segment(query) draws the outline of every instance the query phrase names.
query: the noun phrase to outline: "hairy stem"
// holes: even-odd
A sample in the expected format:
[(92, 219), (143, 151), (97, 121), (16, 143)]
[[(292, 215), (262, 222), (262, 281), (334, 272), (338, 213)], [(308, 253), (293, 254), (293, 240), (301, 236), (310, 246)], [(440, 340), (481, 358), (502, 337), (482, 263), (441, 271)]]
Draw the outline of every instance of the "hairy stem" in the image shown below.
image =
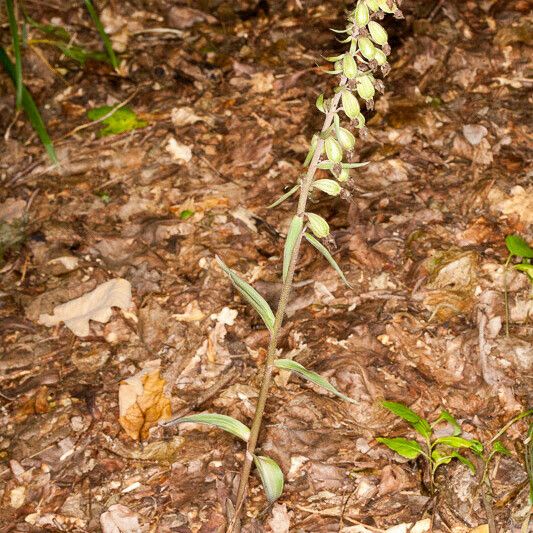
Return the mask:
[[(279, 302), (275, 317), (275, 321), (268, 348), (267, 357), (262, 370), (261, 385), (244, 461), (242, 468), (236, 503), (234, 516), (226, 532), (233, 533), (239, 520), (246, 496), (248, 483), (253, 461), (253, 455), (256, 448), (268, 395), (280, 332), (290, 295), (302, 237), (302, 232), (295, 245), (290, 261), (288, 272), (283, 284)], [(302, 182), (297, 210), (297, 216), (304, 217), (308, 197), (322, 152), (324, 140), (319, 138), (314, 155), (312, 159), (305, 177)], [(322, 128), (322, 132), (327, 131), (331, 125), (341, 97), (341, 90), (333, 98)], [(343, 77), (340, 84), (341, 87), (345, 85), (347, 80)]]

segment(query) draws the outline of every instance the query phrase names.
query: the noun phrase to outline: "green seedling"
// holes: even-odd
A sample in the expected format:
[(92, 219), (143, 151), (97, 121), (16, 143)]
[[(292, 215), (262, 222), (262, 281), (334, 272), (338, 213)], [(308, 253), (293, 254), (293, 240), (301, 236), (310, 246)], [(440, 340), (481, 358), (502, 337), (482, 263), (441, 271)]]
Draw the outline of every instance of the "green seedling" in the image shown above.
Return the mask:
[[(432, 424), (404, 405), (394, 402), (384, 401), (381, 406), (409, 423), (421, 438), (422, 442), (418, 440), (401, 437), (389, 438), (382, 437), (375, 439), (401, 456), (412, 460), (422, 456), (427, 461), (429, 472), (429, 486), (431, 495), (434, 496), (436, 491), (435, 474), (438, 468), (456, 459), (468, 467), (472, 473), (475, 473), (475, 467), (471, 460), (461, 454), (458, 450), (469, 450), (481, 457), (484, 449), (482, 443), (476, 440), (464, 438), (460, 436), (462, 432), (461, 426), (449, 412), (443, 410)], [(453, 432), (451, 436), (434, 437), (433, 432), (435, 426), (442, 423), (448, 423), (452, 428)]]
[(181, 211), (179, 215), (180, 220), (187, 220), (193, 216), (194, 215), (194, 211), (187, 209), (182, 211)]
[(95, 121), (100, 120), (104, 127), (96, 134), (100, 137), (128, 132), (137, 129), (146, 127), (148, 125), (147, 121), (138, 118), (135, 112), (130, 108), (126, 106), (118, 108), (114, 108), (110, 106), (102, 106), (88, 111), (87, 115), (90, 120)]
[(513, 266), (514, 269), (524, 272), (529, 278), (533, 285), (533, 250), (524, 239), (517, 235), (510, 235), (506, 237), (505, 241), (509, 254), (505, 264), (504, 277), (504, 292), (505, 314), (505, 326), (506, 336), (509, 336), (509, 305), (507, 279), (507, 273), (509, 265), (513, 259), (517, 258), (521, 261)]
[[(383, 82), (377, 79), (380, 71), (384, 77), (390, 69), (387, 58), (390, 52), (386, 30), (377, 22), (387, 13), (393, 13), (398, 19), (402, 16), (394, 0), (358, 0), (355, 9), (348, 12), (348, 20), (345, 28), (334, 31), (342, 36), (341, 42), (346, 44), (346, 51), (341, 55), (325, 58), (334, 65), (329, 73), (337, 78), (337, 85), (331, 96), (319, 95), (315, 106), (324, 115), (323, 128), (312, 136), (308, 153), (303, 164), (305, 174), (268, 208), (274, 208), (298, 193), (298, 204), (288, 226), (280, 272), (282, 286), (278, 305), (274, 312), (261, 294), (217, 257), (218, 266), (229, 278), (243, 299), (247, 301), (261, 317), (270, 335), (266, 359), (260, 371), (261, 383), (253, 421), (245, 438), (239, 437), (247, 444), (238, 487), (234, 514), (226, 533), (232, 533), (238, 526), (245, 502), (251, 469), (255, 463), (270, 503), (281, 495), (283, 488), (283, 473), (272, 459), (257, 455), (256, 451), (264, 413), (267, 403), (272, 377), (275, 371), (289, 371), (344, 400), (354, 402), (318, 374), (291, 360), (278, 358), (278, 342), (290, 296), (301, 246), (310, 245), (324, 257), (348, 287), (349, 283), (333, 256), (321, 240), (330, 234), (329, 223), (321, 216), (307, 210), (310, 193), (337, 196), (341, 194), (343, 184), (350, 179), (350, 170), (364, 166), (368, 163), (349, 163), (345, 156), (354, 150), (356, 143), (354, 132), (365, 127), (365, 118), (361, 111), (361, 102), (372, 110), (376, 88), (382, 89)], [(208, 423), (234, 434), (226, 425), (224, 415), (206, 414), (187, 417), (187, 422)], [(316, 179), (317, 170), (323, 170), (331, 174), (330, 179)], [(165, 423), (168, 427), (186, 421), (179, 418)], [(445, 442), (435, 443), (435, 453), (445, 448)], [(446, 461), (444, 456), (434, 460)], [(473, 446), (473, 442), (462, 439)]]

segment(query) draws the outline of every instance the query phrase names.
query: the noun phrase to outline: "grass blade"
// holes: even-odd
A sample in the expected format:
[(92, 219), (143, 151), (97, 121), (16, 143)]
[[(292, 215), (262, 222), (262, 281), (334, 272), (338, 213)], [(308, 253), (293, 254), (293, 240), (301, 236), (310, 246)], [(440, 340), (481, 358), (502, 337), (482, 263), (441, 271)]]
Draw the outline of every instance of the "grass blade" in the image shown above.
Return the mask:
[(318, 250), (325, 258), (329, 262), (332, 267), (337, 273), (341, 279), (349, 288), (353, 288), (348, 281), (340, 268), (337, 263), (328, 250), (322, 243), (309, 233), (305, 233), (304, 235), (308, 242)]
[[(37, 133), (50, 158), (55, 165), (59, 162), (52, 142), (48, 134), (45, 124), (31, 95), (24, 85), (22, 87), (22, 106), (32, 126)], [(16, 68), (9, 58), (3, 47), (0, 47), (0, 62), (14, 83), (16, 84)]]
[(12, 38), (13, 50), (15, 57), (15, 72), (14, 81), (16, 88), (16, 106), (19, 110), (23, 105), (23, 90), (22, 67), (22, 61), (19, 38), (18, 25), (15, 14), (13, 0), (6, 0), (6, 8), (8, 20)]
[(115, 70), (118, 70), (119, 64), (116, 56), (112, 46), (111, 40), (106, 32), (97, 12), (92, 4), (91, 0), (85, 0), (85, 4), (91, 18), (98, 32), (103, 43), (111, 64)]
[(159, 424), (166, 427), (184, 423), (195, 423), (214, 426), (227, 432), (239, 438), (245, 442), (247, 442), (250, 435), (250, 429), (238, 420), (229, 416), (214, 413), (204, 413), (168, 420)]

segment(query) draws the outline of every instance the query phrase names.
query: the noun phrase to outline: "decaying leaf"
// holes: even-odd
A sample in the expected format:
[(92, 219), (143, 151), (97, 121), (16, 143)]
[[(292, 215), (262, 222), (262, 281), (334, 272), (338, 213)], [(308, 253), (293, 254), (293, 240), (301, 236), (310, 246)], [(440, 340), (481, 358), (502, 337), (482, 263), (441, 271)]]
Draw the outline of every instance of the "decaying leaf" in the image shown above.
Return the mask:
[(127, 507), (120, 504), (116, 504), (109, 507), (109, 509), (100, 516), (100, 521), (103, 533), (140, 533), (141, 531), (138, 520), (138, 516)]
[(159, 365), (151, 365), (133, 376), (121, 382), (119, 389), (119, 405), (120, 415), (119, 422), (129, 436), (135, 440), (147, 439), (150, 429), (160, 421), (171, 417), (170, 399), (164, 393), (165, 380), (160, 377)]
[(125, 310), (129, 309), (132, 303), (131, 286), (128, 280), (118, 278), (101, 284), (92, 291), (80, 297), (55, 307), (52, 315), (42, 313), (39, 317), (39, 323), (51, 327), (63, 322), (76, 335), (80, 337), (88, 336), (90, 332), (89, 320), (105, 323), (111, 318), (113, 306)]

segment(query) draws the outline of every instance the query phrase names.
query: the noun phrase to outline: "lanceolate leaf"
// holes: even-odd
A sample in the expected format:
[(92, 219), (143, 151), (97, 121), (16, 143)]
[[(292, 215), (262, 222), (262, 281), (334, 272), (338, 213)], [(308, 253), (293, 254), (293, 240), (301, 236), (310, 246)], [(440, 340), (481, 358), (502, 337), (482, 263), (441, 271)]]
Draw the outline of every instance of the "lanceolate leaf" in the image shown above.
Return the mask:
[(453, 453), (452, 451), (452, 456), (468, 467), (472, 474), (475, 474), (476, 469), (473, 463), (468, 459), (462, 455), (455, 451)]
[(308, 370), (301, 364), (289, 359), (278, 359), (274, 361), (274, 365), (278, 368), (291, 371), (297, 374), (311, 382), (327, 390), (337, 396), (351, 403), (356, 403), (356, 401), (338, 391), (328, 380), (316, 373)]
[(533, 282), (533, 264), (529, 264), (523, 263), (514, 266), (515, 269), (526, 273)]
[(305, 233), (304, 235), (308, 242), (312, 245), (323, 255), (340, 277), (345, 284), (350, 288), (353, 288), (347, 280), (344, 274), (326, 247), (322, 243), (309, 233)]
[[(46, 129), (46, 127), (37, 107), (31, 95), (24, 85), (22, 87), (22, 106), (32, 126), (37, 133), (49, 156), (53, 163), (59, 163), (51, 140)], [(16, 77), (15, 68), (10, 60), (3, 47), (0, 46), (0, 62), (3, 66), (15, 84), (16, 82)]]
[(219, 265), (228, 276), (241, 295), (248, 301), (261, 317), (269, 330), (272, 331), (274, 326), (275, 318), (273, 313), (270, 307), (263, 297), (250, 285), (239, 277), (233, 270), (226, 266), (222, 260), (216, 255), (216, 259)]
[(430, 438), (432, 431), (430, 424), (413, 411), (404, 405), (396, 402), (383, 401), (382, 406), (406, 421), (420, 434), (425, 438)]
[(434, 446), (441, 445), (449, 446), (455, 448), (467, 448), (477, 453), (482, 453), (483, 449), (483, 445), (478, 441), (474, 439), (466, 439), (461, 437), (455, 436), (449, 436), (445, 437), (442, 437), (435, 440), (432, 445)]
[(298, 184), (291, 188), (288, 192), (284, 194), (273, 203), (266, 208), (271, 209), (278, 206), (296, 192), (300, 187), (300, 185)]
[(462, 430), (460, 426), (454, 417), (447, 411), (443, 410), (440, 414), (436, 421), (432, 424), (433, 426), (438, 423), (442, 421), (448, 422), (453, 428), (453, 436), (457, 436), (461, 434)]
[(377, 438), (376, 440), (381, 443), (385, 445), (400, 455), (408, 459), (414, 459), (418, 457), (423, 452), (422, 448), (418, 442), (401, 437), (396, 438)]
[(303, 225), (303, 217), (295, 215), (292, 220), (288, 231), (285, 243), (284, 251), (283, 270), (283, 282), (286, 279), (289, 267), (296, 243), (298, 242), (302, 231)]
[(284, 484), (284, 477), (280, 467), (274, 460), (268, 457), (254, 455), (254, 462), (259, 473), (267, 499), (271, 503), (277, 500), (283, 492)]
[(510, 253), (516, 256), (527, 258), (533, 258), (533, 250), (524, 239), (517, 235), (510, 235), (505, 238), (506, 245)]
[(237, 437), (246, 442), (248, 441), (250, 434), (250, 429), (238, 420), (226, 415), (206, 413), (203, 413), (169, 420), (161, 423), (162, 426), (171, 426), (183, 423), (195, 423), (208, 425), (217, 427)]

